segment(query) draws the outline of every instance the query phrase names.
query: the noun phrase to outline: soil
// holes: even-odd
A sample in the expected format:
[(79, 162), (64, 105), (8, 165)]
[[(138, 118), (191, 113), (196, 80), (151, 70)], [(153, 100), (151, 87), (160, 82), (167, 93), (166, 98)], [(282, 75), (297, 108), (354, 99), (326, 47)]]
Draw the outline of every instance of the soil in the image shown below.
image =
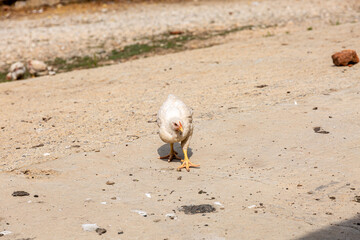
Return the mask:
[(27, 192), (23, 191), (16, 191), (12, 193), (13, 198), (14, 197), (23, 196), (27, 196), (31, 195)]
[[(360, 113), (360, 64), (350, 67), (334, 66), (330, 55), (344, 49), (360, 50), (360, 23), (353, 21), (331, 24), (320, 17), (309, 25), (309, 21), (300, 21), (268, 29), (255, 29), (232, 33), (221, 39), (220, 45), (159, 56), (154, 56), (105, 67), (77, 71), (19, 81), (0, 84), (0, 180), (2, 188), (0, 200), (0, 234), (2, 239), (79, 239), (226, 239), (360, 239), (359, 173)], [(200, 168), (177, 172), (180, 161), (166, 162), (157, 158), (169, 153), (170, 147), (162, 142), (157, 134), (156, 113), (169, 93), (175, 94), (194, 110), (194, 132), (188, 152), (191, 161), (200, 164)], [(187, 214), (177, 210), (183, 206), (195, 205), (208, 204), (220, 209), (210, 214)], [(309, 4), (325, 11), (334, 1), (301, 1), (294, 1), (294, 5)], [(359, 9), (350, 7), (353, 1), (340, 1), (350, 8), (336, 8), (339, 14), (356, 17)], [(100, 236), (94, 231), (88, 232), (82, 229), (82, 224), (96, 224), (106, 229), (107, 233)], [(39, 196), (12, 197), (12, 193), (20, 189)], [(314, 126), (320, 126), (332, 134), (315, 134)], [(184, 158), (179, 144), (174, 149)], [(211, 4), (201, 7), (212, 9)], [(285, 13), (281, 7), (275, 11)], [(109, 180), (115, 185), (106, 185)]]
[(181, 207), (180, 211), (182, 211), (186, 214), (191, 214), (206, 213), (210, 213), (216, 211), (216, 210), (212, 205), (208, 204), (202, 204), (198, 205), (194, 205), (182, 206)]

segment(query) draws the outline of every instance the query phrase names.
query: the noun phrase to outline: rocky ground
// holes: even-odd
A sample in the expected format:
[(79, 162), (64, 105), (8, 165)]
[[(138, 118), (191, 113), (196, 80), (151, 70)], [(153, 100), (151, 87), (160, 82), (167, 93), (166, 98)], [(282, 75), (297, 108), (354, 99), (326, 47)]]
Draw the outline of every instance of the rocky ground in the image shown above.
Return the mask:
[[(263, 239), (360, 239), (359, 146), (359, 107), (360, 101), (359, 66), (347, 67), (334, 67), (330, 55), (343, 49), (360, 50), (359, 38), (360, 25), (357, 21), (358, 11), (353, 1), (299, 1), (292, 2), (293, 10), (304, 13), (302, 20), (280, 10), (290, 1), (266, 1), (247, 3), (241, 1), (222, 4), (225, 10), (229, 3), (247, 10), (255, 5), (274, 7), (263, 12), (281, 13), (292, 22), (276, 27), (236, 31), (216, 41), (215, 46), (159, 56), (154, 56), (105, 67), (76, 71), (32, 79), (0, 84), (0, 143), (0, 178), (3, 188), (0, 200), (0, 233), (6, 239)], [(173, 93), (194, 109), (194, 121), (196, 128), (191, 144), (190, 159), (202, 167), (189, 171), (176, 172), (180, 162), (169, 163), (156, 158), (169, 150), (157, 135), (156, 112), (169, 93)], [(187, 214), (180, 210), (183, 205), (209, 204), (215, 208), (215, 212)], [(204, 3), (190, 3), (201, 9), (221, 13), (216, 2)], [(83, 231), (83, 224), (96, 224), (107, 231), (101, 235), (94, 231)], [(14, 191), (26, 191), (29, 196), (13, 196)], [(146, 14), (157, 10), (155, 5), (150, 5)], [(322, 19), (322, 12), (335, 12)], [(304, 14), (305, 10), (315, 9), (312, 15)], [(15, 19), (8, 22), (28, 21)]]
[(360, 4), (356, 1), (343, 1), (339, 0), (321, 1), (317, 0), (297, 1), (285, 1), (281, 0), (269, 1), (241, 1), (199, 1), (169, 4), (156, 3), (150, 4), (145, 3), (139, 4), (109, 3), (100, 5), (90, 4), (87, 8), (84, 4), (62, 6), (45, 10), (42, 8), (30, 10), (31, 14), (24, 15), (8, 12), (2, 12), (3, 16), (0, 22), (0, 69), (7, 69), (8, 65), (17, 61), (25, 61), (31, 59), (36, 59), (44, 61), (53, 60), (57, 58), (69, 58), (75, 56), (92, 56), (96, 55), (103, 56), (115, 49), (121, 49), (130, 44), (143, 41), (152, 36), (178, 30), (195, 33), (208, 31), (234, 29), (245, 25), (264, 26), (295, 26), (301, 23), (314, 27), (318, 24), (332, 25), (358, 21)]

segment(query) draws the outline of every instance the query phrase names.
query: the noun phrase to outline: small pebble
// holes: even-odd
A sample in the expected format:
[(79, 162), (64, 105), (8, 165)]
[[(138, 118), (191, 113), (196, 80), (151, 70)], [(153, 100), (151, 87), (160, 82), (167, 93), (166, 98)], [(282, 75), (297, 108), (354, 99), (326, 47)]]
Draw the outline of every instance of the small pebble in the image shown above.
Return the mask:
[(27, 196), (31, 195), (27, 192), (23, 191), (16, 191), (12, 193), (12, 196), (16, 197), (21, 196)]
[(106, 185), (114, 185), (116, 183), (112, 181), (108, 181), (107, 180)]
[(97, 228), (95, 231), (100, 235), (101, 235), (107, 232), (107, 230), (103, 228)]

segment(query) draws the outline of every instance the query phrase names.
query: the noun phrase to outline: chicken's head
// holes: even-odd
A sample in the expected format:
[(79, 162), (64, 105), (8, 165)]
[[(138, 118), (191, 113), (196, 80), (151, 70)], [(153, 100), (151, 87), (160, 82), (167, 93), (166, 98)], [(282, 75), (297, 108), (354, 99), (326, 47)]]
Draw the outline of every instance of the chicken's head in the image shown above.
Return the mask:
[(183, 127), (181, 121), (173, 121), (172, 124), (172, 128), (176, 131), (184, 132), (183, 131)]

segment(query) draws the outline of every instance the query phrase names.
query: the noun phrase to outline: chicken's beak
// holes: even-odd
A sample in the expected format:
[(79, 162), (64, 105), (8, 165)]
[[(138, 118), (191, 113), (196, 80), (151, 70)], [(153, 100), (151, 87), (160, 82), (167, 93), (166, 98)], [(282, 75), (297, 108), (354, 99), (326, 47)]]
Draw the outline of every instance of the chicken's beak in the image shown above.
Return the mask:
[(183, 132), (183, 128), (181, 123), (179, 121), (179, 131)]

